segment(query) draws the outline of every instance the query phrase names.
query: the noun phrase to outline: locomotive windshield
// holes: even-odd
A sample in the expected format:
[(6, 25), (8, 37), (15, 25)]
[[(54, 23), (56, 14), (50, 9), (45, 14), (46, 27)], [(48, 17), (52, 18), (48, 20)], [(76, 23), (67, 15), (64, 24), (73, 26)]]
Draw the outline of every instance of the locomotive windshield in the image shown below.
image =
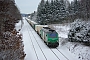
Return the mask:
[(57, 38), (57, 33), (55, 32), (51, 32), (48, 34), (50, 38)]

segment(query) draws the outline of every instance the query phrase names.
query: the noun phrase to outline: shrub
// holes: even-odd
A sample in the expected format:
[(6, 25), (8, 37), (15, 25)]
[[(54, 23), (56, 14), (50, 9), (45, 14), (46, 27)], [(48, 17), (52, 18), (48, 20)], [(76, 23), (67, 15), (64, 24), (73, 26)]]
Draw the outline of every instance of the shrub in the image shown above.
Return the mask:
[(69, 41), (74, 42), (82, 42), (87, 44), (88, 43), (89, 45), (90, 41), (90, 24), (85, 21), (82, 21), (79, 19), (77, 20), (71, 24), (71, 28), (68, 35)]

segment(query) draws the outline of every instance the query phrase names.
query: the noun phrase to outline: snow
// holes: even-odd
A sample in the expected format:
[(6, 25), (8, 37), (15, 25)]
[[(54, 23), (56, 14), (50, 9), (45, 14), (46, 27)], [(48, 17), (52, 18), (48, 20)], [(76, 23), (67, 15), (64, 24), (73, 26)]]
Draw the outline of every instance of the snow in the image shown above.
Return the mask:
[(26, 18), (22, 18), (25, 20), (23, 20), (24, 24), (22, 28), (23, 29), (21, 29), (21, 22), (17, 23), (16, 25), (16, 29), (19, 30), (20, 28), (21, 30), (20, 29), (20, 31), (23, 35), (23, 38), (24, 50), (26, 54), (26, 56), (24, 60), (90, 60), (89, 56), (90, 58), (90, 47), (85, 46), (78, 43), (72, 43), (67, 41), (67, 37), (69, 37), (67, 35), (70, 28), (71, 27), (67, 24), (63, 25), (59, 25), (55, 26), (54, 24), (54, 27), (59, 34), (59, 39), (60, 39), (59, 43), (60, 41), (59, 47), (50, 49), (51, 48), (48, 48), (39, 36), (34, 30), (27, 22), (25, 19)]
[(59, 25), (54, 26), (56, 25), (53, 25), (56, 31), (58, 32), (59, 36), (60, 37), (64, 38), (68, 38), (67, 33), (68, 35), (68, 30), (71, 28), (67, 25), (65, 26), (58, 24)]
[(69, 45), (67, 46), (72, 54), (80, 60), (90, 60), (90, 47), (85, 46), (80, 44), (81, 43), (69, 43)]

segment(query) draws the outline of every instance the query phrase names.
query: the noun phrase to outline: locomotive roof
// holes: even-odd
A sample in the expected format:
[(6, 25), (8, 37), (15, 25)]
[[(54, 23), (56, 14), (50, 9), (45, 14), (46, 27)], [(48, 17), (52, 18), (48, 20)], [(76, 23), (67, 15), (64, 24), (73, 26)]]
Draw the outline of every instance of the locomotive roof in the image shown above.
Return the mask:
[(48, 27), (43, 27), (42, 29), (46, 32), (51, 32), (56, 31)]
[(31, 20), (32, 23), (37, 24), (39, 23), (35, 23), (37, 22)]

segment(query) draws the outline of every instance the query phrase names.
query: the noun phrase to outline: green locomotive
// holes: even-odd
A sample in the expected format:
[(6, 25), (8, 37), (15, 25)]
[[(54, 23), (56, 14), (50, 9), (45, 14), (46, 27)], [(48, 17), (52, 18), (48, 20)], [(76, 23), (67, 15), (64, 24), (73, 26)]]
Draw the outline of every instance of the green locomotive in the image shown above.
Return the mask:
[(48, 27), (44, 27), (39, 31), (41, 32), (40, 35), (41, 37), (47, 45), (47, 46), (52, 47), (57, 47), (59, 45), (59, 41), (58, 34), (55, 30), (53, 30)]

